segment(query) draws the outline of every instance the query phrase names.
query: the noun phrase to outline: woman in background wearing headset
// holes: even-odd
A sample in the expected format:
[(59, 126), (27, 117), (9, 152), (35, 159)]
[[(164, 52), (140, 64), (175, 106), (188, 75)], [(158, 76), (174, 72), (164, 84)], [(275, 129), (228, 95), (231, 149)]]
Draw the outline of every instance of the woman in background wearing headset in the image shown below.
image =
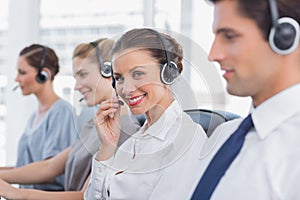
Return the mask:
[[(35, 162), (48, 159), (56, 155), (69, 146), (73, 144), (78, 135), (77, 132), (77, 121), (73, 107), (69, 103), (58, 96), (53, 89), (53, 81), (56, 75), (59, 71), (59, 60), (53, 49), (39, 44), (33, 44), (21, 50), (17, 63), (18, 74), (15, 79), (18, 83), (23, 95), (25, 96), (33, 94), (37, 98), (38, 104), (38, 109), (30, 116), (25, 129), (19, 141), (16, 168)], [(21, 188), (33, 188), (52, 191), (59, 191), (63, 190), (64, 176), (60, 176), (45, 184), (20, 185)]]
[(112, 51), (112, 66), (117, 92), (129, 107), (133, 114), (146, 114), (146, 121), (142, 128), (126, 141), (117, 149), (120, 132), (120, 106), (118, 98), (110, 99), (103, 102), (98, 111), (95, 120), (97, 130), (102, 144), (94, 158), (90, 182), (85, 193), (85, 199), (128, 199), (132, 200), (149, 199), (187, 199), (193, 191), (193, 184), (197, 184), (198, 177), (191, 174), (199, 167), (200, 161), (199, 157), (201, 148), (207, 137), (202, 127), (195, 123), (187, 114), (182, 111), (180, 104), (171, 91), (170, 86), (180, 75), (183, 68), (182, 64), (183, 54), (181, 46), (171, 37), (151, 29), (144, 28), (130, 30), (117, 41)]
[[(47, 160), (34, 163), (18, 169), (12, 170), (8, 173), (0, 173), (0, 178), (10, 183), (21, 183), (44, 182), (50, 180), (61, 174), (65, 173), (65, 185), (64, 192), (49, 192), (36, 190), (20, 189), (16, 189), (0, 179), (0, 196), (10, 199), (45, 199), (58, 200), (73, 199), (71, 200), (83, 199), (83, 193), (86, 187), (85, 183), (89, 176), (91, 169), (92, 157), (99, 148), (100, 142), (94, 125), (93, 116), (83, 127), (79, 136), (75, 144), (69, 147), (59, 154)], [(73, 53), (73, 73), (76, 80), (75, 90), (77, 90), (82, 94), (87, 106), (94, 106), (99, 104), (103, 101), (114, 96), (115, 93), (111, 85), (111, 72), (104, 69), (102, 60), (107, 61), (111, 60), (110, 54), (114, 41), (109, 39), (100, 39), (94, 42), (78, 44)], [(123, 120), (124, 133), (128, 133), (135, 132), (140, 126), (136, 123), (130, 120), (125, 114)], [(99, 70), (107, 73), (100, 74)], [(123, 134), (124, 141), (127, 136)]]

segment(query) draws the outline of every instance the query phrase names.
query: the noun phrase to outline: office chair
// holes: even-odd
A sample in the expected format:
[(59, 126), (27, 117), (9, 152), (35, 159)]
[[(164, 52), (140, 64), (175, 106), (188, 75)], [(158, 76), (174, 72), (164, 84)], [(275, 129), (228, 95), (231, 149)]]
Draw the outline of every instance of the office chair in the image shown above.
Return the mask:
[[(241, 117), (239, 115), (229, 112), (222, 111), (218, 110), (198, 109), (189, 109), (183, 111), (188, 114), (193, 120), (195, 122), (201, 125), (208, 136), (209, 137), (215, 129), (216, 127), (222, 123)], [(146, 119), (145, 115), (134, 115), (134, 116), (138, 123), (142, 126), (144, 123)]]
[(240, 117), (239, 115), (229, 112), (221, 111), (217, 110), (199, 109), (187, 109), (189, 110), (184, 110), (193, 120), (195, 122), (201, 125), (206, 133), (207, 133), (207, 136), (210, 137), (212, 133), (218, 125), (227, 121), (229, 121)]

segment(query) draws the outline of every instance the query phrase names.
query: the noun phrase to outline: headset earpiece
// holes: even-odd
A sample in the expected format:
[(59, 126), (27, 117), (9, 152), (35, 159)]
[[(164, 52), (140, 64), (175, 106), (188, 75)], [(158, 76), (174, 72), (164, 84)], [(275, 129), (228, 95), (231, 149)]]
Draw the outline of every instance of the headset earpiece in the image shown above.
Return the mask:
[(173, 84), (178, 76), (179, 76), (179, 71), (177, 65), (172, 61), (169, 62), (171, 63), (165, 63), (161, 70), (161, 79), (164, 84), (169, 85)]
[(288, 54), (292, 52), (298, 47), (299, 43), (299, 26), (297, 22), (293, 19), (291, 18), (285, 17), (279, 19), (277, 25), (278, 23), (277, 27), (272, 27), (269, 37), (269, 42), (271, 47), (276, 53), (284, 55)]
[(44, 83), (48, 80), (49, 76), (47, 72), (43, 70), (39, 72), (36, 76), (36, 78), (37, 82), (42, 83)]
[(103, 61), (101, 51), (98, 45), (98, 42), (96, 41), (92, 42), (89, 43), (92, 44), (96, 50), (97, 54), (97, 57), (99, 65), (101, 76), (105, 78), (108, 78), (112, 76), (112, 67), (111, 62), (105, 61), (104, 63)]
[(44, 66), (44, 64), (46, 57), (46, 53), (47, 47), (44, 46), (43, 49), (42, 55), (40, 63), (38, 67), (38, 72), (36, 76), (36, 80), (37, 82), (43, 84), (41, 83), (45, 83), (48, 80), (49, 76), (49, 75), (46, 71), (42, 70)]
[(172, 61), (171, 60), (169, 52), (167, 49), (166, 41), (165, 40), (161, 34), (157, 31), (153, 29), (147, 29), (150, 31), (154, 33), (159, 38), (166, 56), (166, 62), (161, 69), (160, 77), (162, 82), (167, 85), (170, 85), (174, 83), (176, 79), (179, 75), (180, 74), (176, 63)]
[(300, 35), (299, 25), (297, 21), (292, 18), (288, 17), (283, 17), (278, 19), (278, 10), (276, 0), (269, 0), (269, 4), (271, 13), (272, 21), (272, 27), (269, 36), (269, 43), (272, 50), (278, 54), (284, 55), (292, 53), (298, 46), (299, 45)]
[(101, 66), (101, 75), (106, 78), (108, 78), (112, 76), (112, 67), (111, 62), (104, 62), (102, 66), (104, 67), (102, 68)]

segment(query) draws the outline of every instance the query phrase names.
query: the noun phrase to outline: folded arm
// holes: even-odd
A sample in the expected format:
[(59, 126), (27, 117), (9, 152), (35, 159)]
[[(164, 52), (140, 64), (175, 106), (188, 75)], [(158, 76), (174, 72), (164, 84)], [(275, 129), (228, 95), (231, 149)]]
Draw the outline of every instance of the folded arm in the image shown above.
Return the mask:
[(0, 173), (0, 178), (4, 180), (9, 183), (24, 184), (25, 184), (48, 183), (52, 181), (55, 177), (63, 173), (68, 155), (71, 149), (71, 146), (60, 153), (53, 157), (46, 160), (41, 161), (32, 163), (24, 166), (23, 167), (15, 168), (7, 170), (1, 170)]
[(83, 191), (62, 192), (50, 192), (37, 190), (31, 189), (19, 189), (12, 186), (4, 181), (0, 179), (0, 196), (6, 198), (6, 199), (17, 200), (21, 199), (24, 200), (41, 200), (39, 199), (48, 200), (63, 200), (67, 199), (78, 200), (82, 200), (83, 198)]

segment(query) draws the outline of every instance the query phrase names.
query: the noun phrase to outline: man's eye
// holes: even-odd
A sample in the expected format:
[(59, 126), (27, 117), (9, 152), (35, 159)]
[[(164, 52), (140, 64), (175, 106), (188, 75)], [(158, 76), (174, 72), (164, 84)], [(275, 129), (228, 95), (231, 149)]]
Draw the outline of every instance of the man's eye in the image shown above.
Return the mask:
[(236, 38), (238, 36), (236, 34), (232, 33), (226, 33), (225, 36), (226, 40), (232, 40)]

